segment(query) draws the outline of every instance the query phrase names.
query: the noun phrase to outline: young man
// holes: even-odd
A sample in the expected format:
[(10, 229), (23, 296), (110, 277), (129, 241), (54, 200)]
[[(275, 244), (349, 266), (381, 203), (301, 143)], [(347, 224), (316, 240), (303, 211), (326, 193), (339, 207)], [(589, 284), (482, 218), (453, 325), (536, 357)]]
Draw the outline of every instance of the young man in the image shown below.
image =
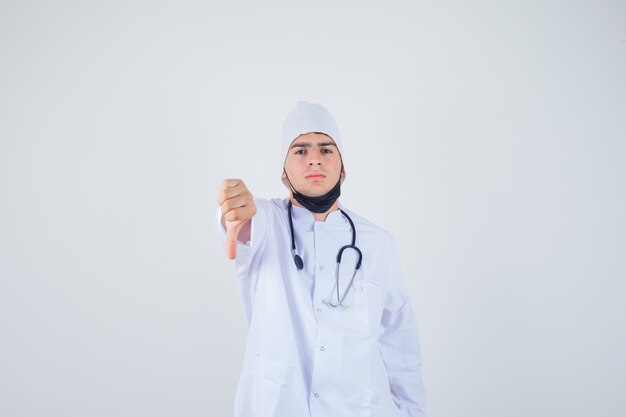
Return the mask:
[(235, 417), (424, 417), (425, 413), (420, 351), (416, 324), (408, 293), (401, 274), (397, 248), (390, 234), (343, 206), (339, 201), (340, 187), (346, 176), (343, 161), (344, 154), (338, 128), (331, 114), (319, 104), (298, 102), (284, 123), (282, 137), (283, 181), (290, 191), (290, 198), (265, 200), (253, 197), (241, 179), (225, 179), (219, 191), (216, 225), (220, 237), (225, 244), (228, 258), (235, 260), (244, 310), (249, 327), (249, 332), (243, 367), (236, 393)]

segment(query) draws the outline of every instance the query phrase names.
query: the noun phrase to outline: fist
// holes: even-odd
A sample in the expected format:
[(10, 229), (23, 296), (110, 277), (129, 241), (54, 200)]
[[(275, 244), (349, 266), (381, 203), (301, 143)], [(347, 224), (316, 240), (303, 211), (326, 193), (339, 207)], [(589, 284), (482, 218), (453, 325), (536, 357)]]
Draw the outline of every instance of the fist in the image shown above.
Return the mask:
[(221, 207), (222, 217), (227, 234), (226, 243), (226, 251), (228, 259), (235, 259), (236, 255), (236, 243), (241, 230), (245, 228), (243, 237), (249, 240), (250, 230), (250, 220), (256, 213), (256, 206), (253, 199), (253, 196), (247, 188), (242, 180), (238, 179), (225, 179), (220, 186), (217, 203)]

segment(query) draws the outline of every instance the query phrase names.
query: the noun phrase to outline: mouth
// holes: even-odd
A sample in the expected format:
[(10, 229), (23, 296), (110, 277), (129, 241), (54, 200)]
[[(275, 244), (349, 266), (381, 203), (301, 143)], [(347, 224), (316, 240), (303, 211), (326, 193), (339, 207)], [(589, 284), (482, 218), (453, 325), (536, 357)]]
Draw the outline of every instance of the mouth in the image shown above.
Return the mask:
[(325, 177), (325, 175), (320, 173), (315, 173), (313, 174), (307, 175), (306, 178), (312, 181), (319, 181), (324, 179)]

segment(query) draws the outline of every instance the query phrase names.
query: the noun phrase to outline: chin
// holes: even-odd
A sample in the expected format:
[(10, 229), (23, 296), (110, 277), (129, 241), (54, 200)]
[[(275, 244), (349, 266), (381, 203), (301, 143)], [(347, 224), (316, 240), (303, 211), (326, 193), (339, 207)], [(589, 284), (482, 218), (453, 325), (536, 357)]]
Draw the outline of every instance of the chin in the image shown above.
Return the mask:
[(318, 197), (323, 195), (329, 192), (330, 188), (329, 189), (318, 187), (309, 187), (311, 186), (304, 188), (303, 186), (301, 193), (311, 197)]

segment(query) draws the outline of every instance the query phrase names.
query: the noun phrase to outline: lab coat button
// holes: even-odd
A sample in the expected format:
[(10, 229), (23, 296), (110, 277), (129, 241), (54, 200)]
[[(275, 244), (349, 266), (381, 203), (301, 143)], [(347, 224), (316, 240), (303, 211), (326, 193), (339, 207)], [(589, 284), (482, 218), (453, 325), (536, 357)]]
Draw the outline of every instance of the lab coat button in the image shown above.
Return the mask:
[(324, 351), (325, 349), (326, 348), (322, 345), (321, 347), (320, 345), (320, 351)]
[(322, 266), (319, 267), (320, 270), (323, 270), (324, 268), (323, 264)]
[(317, 312), (321, 313), (322, 311), (322, 309), (318, 307), (317, 310)]
[(314, 393), (314, 397), (317, 398), (319, 397), (319, 394), (318, 393)]

